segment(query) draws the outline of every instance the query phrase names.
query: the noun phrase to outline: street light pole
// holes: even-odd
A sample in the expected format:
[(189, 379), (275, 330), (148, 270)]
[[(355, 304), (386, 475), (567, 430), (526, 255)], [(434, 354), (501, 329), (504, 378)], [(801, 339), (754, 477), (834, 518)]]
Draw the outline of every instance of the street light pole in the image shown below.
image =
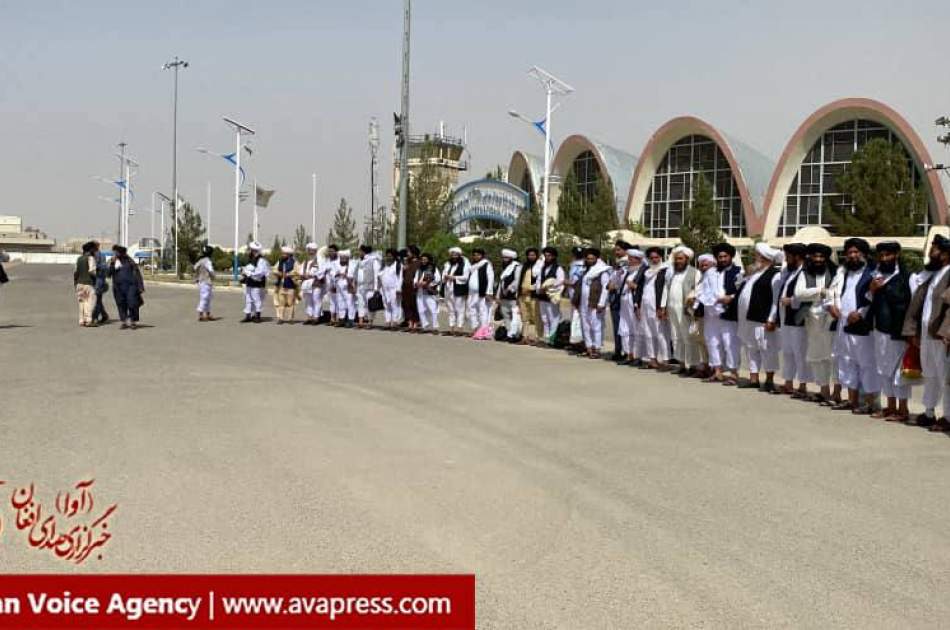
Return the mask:
[(160, 198), (161, 202), (160, 206), (161, 214), (161, 228), (160, 251), (160, 264), (164, 270), (164, 253), (165, 237), (166, 233), (165, 228), (165, 203), (171, 201), (167, 196), (160, 192), (156, 191), (156, 195)]
[[(117, 245), (122, 243), (122, 236), (124, 209), (125, 200), (123, 188), (120, 187), (116, 241)], [(125, 148), (128, 144), (123, 141), (117, 145), (120, 149), (120, 153), (119, 157), (120, 161), (120, 165), (119, 180), (122, 181), (124, 177), (125, 163)]]
[[(238, 277), (239, 224), (240, 194), (241, 170), (240, 162), (241, 160), (241, 139), (242, 135), (255, 135), (254, 130), (231, 119), (224, 117), (224, 122), (233, 128), (235, 132), (235, 178), (234, 201), (234, 226), (233, 277), (236, 282)], [(253, 194), (256, 196), (256, 189)]]
[(179, 201), (177, 175), (177, 123), (178, 101), (178, 76), (180, 68), (187, 68), (189, 65), (188, 61), (180, 60), (176, 54), (173, 61), (163, 64), (162, 69), (165, 70), (172, 69), (174, 73), (173, 124), (172, 183), (173, 200), (172, 203), (173, 210), (172, 215), (175, 246), (175, 269), (176, 277), (179, 277), (180, 273), (178, 262), (178, 219)]
[(404, 0), (404, 22), (402, 72), (402, 97), (400, 121), (402, 126), (403, 142), (400, 148), (400, 171), (399, 210), (397, 232), (397, 241), (399, 249), (406, 248), (406, 239), (409, 172), (408, 168), (409, 148), (409, 96), (411, 0)]
[(206, 232), (207, 236), (206, 241), (209, 245), (211, 242), (211, 231), (212, 205), (212, 192), (211, 181), (207, 180), (207, 197), (206, 201), (207, 205), (207, 219)]
[(550, 145), (551, 131), (552, 95), (556, 93), (563, 95), (569, 94), (574, 91), (572, 87), (537, 66), (533, 66), (527, 73), (539, 81), (546, 90), (545, 143), (545, 156), (543, 190), (542, 227), (541, 241), (542, 247), (547, 247), (549, 205), (549, 185), (551, 166), (551, 149)]
[(311, 238), (316, 243), (316, 212), (317, 176), (315, 172), (312, 175), (312, 215)]

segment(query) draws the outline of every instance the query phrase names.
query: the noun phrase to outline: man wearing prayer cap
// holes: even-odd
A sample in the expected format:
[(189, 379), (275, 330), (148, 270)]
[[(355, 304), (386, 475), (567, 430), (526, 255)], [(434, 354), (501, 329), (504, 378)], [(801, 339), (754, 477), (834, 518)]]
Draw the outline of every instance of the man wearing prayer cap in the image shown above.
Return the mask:
[(712, 253), (716, 258), (716, 274), (705, 275), (702, 287), (698, 294), (698, 300), (703, 306), (704, 336), (709, 356), (709, 367), (714, 371), (706, 382), (720, 382), (726, 385), (736, 385), (740, 347), (737, 332), (737, 320), (735, 298), (743, 274), (742, 269), (733, 262), (736, 251), (731, 244), (723, 242), (712, 246)]
[(536, 282), (533, 288), (540, 313), (539, 345), (550, 344), (559, 326), (561, 317), (560, 302), (565, 282), (565, 274), (563, 269), (558, 263), (558, 249), (548, 246), (543, 248), (539, 271), (536, 275)]
[(318, 247), (316, 243), (308, 242), (305, 247), (307, 255), (300, 268), (301, 284), (300, 288), (307, 318), (303, 325), (316, 325), (319, 321), (322, 309), (322, 292), (317, 285), (320, 268), (320, 260), (318, 256)]
[[(929, 274), (914, 291), (905, 318), (902, 332), (903, 336), (920, 349), (920, 360), (924, 381), (923, 403), (925, 411), (909, 423), (939, 431), (950, 431), (950, 388), (947, 383), (947, 354), (945, 342), (950, 339), (947, 313), (948, 305), (944, 296), (950, 286), (950, 240), (938, 235), (932, 242), (925, 271)], [(943, 398), (942, 415), (938, 420), (935, 415), (935, 408)]]
[(261, 311), (263, 300), (263, 295), (267, 278), (270, 274), (271, 270), (269, 263), (261, 254), (263, 245), (253, 240), (247, 247), (248, 253), (248, 262), (241, 271), (241, 282), (245, 287), (245, 303), (244, 312), (245, 316), (241, 323), (255, 322), (261, 323)]
[[(848, 238), (844, 244), (844, 271), (836, 288), (834, 304), (831, 313), (838, 320), (834, 351), (838, 366), (838, 380), (842, 387), (848, 389), (848, 399), (836, 405), (835, 409), (851, 411), (856, 414), (872, 414), (879, 403), (880, 381), (875, 363), (874, 342), (870, 335), (871, 327), (866, 317), (870, 306), (869, 288), (874, 276), (874, 266), (868, 259), (870, 248), (868, 242), (860, 238)], [(861, 401), (862, 391), (865, 397)]]
[(906, 422), (909, 418), (907, 403), (910, 393), (910, 386), (895, 384), (907, 346), (902, 334), (904, 320), (911, 297), (908, 274), (899, 264), (901, 245), (895, 241), (883, 241), (876, 244), (877, 264), (869, 289), (871, 303), (866, 318), (872, 329), (871, 335), (874, 348), (874, 363), (878, 376), (882, 393), (886, 399), (886, 408), (873, 413), (872, 417), (895, 421)]
[(621, 350), (624, 356), (622, 363), (634, 365), (639, 367), (642, 350), (638, 334), (638, 324), (636, 316), (635, 299), (638, 287), (646, 270), (645, 254), (642, 250), (635, 248), (626, 250), (627, 259), (626, 274), (622, 281), (620, 296), (620, 316), (618, 329), (621, 345)]
[(508, 342), (515, 342), (520, 341), (522, 321), (518, 302), (519, 282), (521, 275), (521, 264), (517, 259), (517, 251), (505, 247), (501, 252), (502, 268), (495, 296), (499, 303)]
[(683, 244), (673, 248), (671, 253), (672, 263), (668, 287), (661, 305), (666, 319), (669, 323), (670, 339), (674, 358), (680, 365), (677, 373), (684, 377), (695, 375), (701, 362), (701, 356), (699, 340), (695, 335), (690, 335), (689, 330), (693, 320), (688, 309), (689, 298), (694, 295), (700, 279), (700, 272), (689, 264), (694, 254), (693, 250)]
[[(792, 243), (782, 246), (785, 257), (785, 266), (780, 275), (779, 289), (775, 305), (767, 327), (778, 331), (782, 358), (783, 386), (773, 393), (803, 398), (807, 395), (807, 384), (812, 378), (806, 360), (807, 338), (804, 325), (805, 321), (803, 309), (794, 301), (794, 291), (799, 277), (803, 271), (806, 252), (806, 246), (801, 243)], [(798, 380), (798, 390), (793, 384)]]
[[(749, 383), (739, 384), (739, 388), (757, 388), (765, 393), (774, 391), (774, 373), (778, 366), (778, 338), (773, 326), (767, 326), (780, 290), (781, 276), (775, 262), (781, 252), (762, 242), (755, 244), (754, 252), (753, 271), (744, 280), (739, 291), (737, 301), (738, 335), (747, 356), (750, 375)], [(760, 378), (760, 372), (765, 372), (764, 383)]]
[(469, 287), (468, 283), (471, 267), (469, 260), (464, 256), (461, 247), (451, 247), (448, 251), (449, 257), (443, 266), (441, 276), (440, 292), (446, 306), (448, 323), (448, 331), (442, 334), (454, 336), (464, 335), (463, 331), (469, 292)]
[(274, 300), (278, 325), (285, 323), (292, 322), (294, 317), (294, 309), (297, 297), (299, 274), (294, 256), (294, 248), (286, 245), (281, 248), (279, 258), (273, 272), (275, 277)]

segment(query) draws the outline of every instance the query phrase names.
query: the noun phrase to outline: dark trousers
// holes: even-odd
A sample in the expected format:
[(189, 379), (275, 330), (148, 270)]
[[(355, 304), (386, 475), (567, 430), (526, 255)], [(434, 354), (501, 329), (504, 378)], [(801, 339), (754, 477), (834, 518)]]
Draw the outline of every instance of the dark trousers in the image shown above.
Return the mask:
[(613, 300), (613, 298), (610, 303), (610, 310), (614, 347), (614, 353), (618, 354), (622, 352), (622, 344), (619, 333), (620, 309), (620, 299)]
[(103, 292), (96, 292), (96, 301), (92, 316), (93, 321), (101, 320), (105, 320), (109, 318), (108, 314), (104, 307), (103, 296)]
[(124, 322), (130, 320), (133, 322), (139, 321), (139, 309), (140, 303), (138, 289), (135, 284), (125, 285), (116, 283), (114, 286), (114, 295), (119, 315), (120, 320)]

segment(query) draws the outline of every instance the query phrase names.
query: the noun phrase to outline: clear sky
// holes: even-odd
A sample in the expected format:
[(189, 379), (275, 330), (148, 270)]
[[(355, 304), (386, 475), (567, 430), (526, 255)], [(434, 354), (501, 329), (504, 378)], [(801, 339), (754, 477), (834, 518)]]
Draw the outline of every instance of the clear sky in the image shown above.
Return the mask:
[[(250, 173), (277, 192), (261, 221), (264, 241), (277, 232), (289, 237), (296, 224), (311, 224), (311, 172), (318, 172), (318, 240), (322, 240), (339, 197), (347, 197), (361, 218), (369, 199), (367, 126), (371, 115), (380, 118), (382, 139), (381, 190), (388, 200), (391, 183), (392, 111), (398, 110), (402, 8), (401, 0), (218, 1), (206, 0), (151, 2), (0, 0), (0, 185), (0, 213), (16, 214), (58, 238), (114, 232), (116, 208), (97, 198), (114, 192), (92, 177), (117, 175), (115, 144), (124, 139), (141, 167), (136, 183), (138, 215), (132, 219), (132, 238), (149, 235), (149, 194), (171, 189), (171, 74), (159, 68), (176, 53), (192, 64), (180, 77), (179, 176), (181, 193), (205, 214), (205, 185), (212, 183), (212, 241), (230, 245), (233, 238), (233, 174), (226, 163), (194, 152), (197, 145), (228, 152), (234, 141), (220, 116), (229, 115), (257, 129)], [(796, 127), (817, 107), (843, 96), (879, 98), (901, 112), (922, 135), (936, 162), (950, 159), (935, 140), (934, 117), (950, 113), (944, 1), (839, 0), (679, 2), (528, 0), (416, 0), (414, 4), (411, 111), (414, 131), (435, 130), (442, 119), (452, 133), (468, 129), (473, 178), (508, 160), (516, 147), (539, 153), (544, 145), (535, 131), (505, 115), (513, 107), (533, 116), (543, 109), (543, 93), (524, 72), (535, 63), (555, 73), (577, 88), (556, 114), (553, 127), (556, 141), (571, 133), (584, 133), (636, 154), (659, 125), (675, 115), (695, 114), (775, 159)], [(241, 216), (241, 240), (250, 230), (250, 204)]]

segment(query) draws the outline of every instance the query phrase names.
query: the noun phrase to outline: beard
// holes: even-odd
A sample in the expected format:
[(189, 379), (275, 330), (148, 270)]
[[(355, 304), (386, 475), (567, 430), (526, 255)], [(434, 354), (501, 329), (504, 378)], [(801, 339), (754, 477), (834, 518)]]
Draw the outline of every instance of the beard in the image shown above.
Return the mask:
[(821, 275), (825, 274), (828, 268), (826, 260), (820, 263), (809, 261), (807, 264), (807, 271), (812, 275)]
[(882, 262), (878, 263), (877, 267), (880, 272), (884, 274), (891, 274), (896, 270), (897, 266), (897, 261), (891, 261), (889, 262)]
[(924, 268), (928, 271), (938, 271), (943, 266), (939, 257), (935, 258), (930, 257), (928, 261)]
[(716, 266), (717, 270), (722, 271), (730, 267), (732, 263), (730, 262), (732, 261), (724, 262), (717, 261)]
[(865, 262), (862, 260), (847, 260), (845, 263), (845, 267), (850, 271), (856, 271), (860, 269), (865, 266)]
[(681, 264), (677, 263), (674, 262), (673, 268), (676, 273), (684, 271), (686, 267), (686, 263)]

